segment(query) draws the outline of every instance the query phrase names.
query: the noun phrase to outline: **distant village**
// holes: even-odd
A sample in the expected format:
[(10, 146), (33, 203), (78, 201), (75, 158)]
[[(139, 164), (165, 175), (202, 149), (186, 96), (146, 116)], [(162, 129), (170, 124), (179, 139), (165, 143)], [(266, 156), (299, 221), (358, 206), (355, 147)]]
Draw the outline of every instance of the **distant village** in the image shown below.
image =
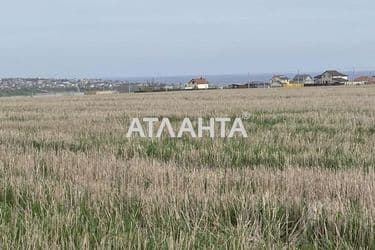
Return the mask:
[[(305, 87), (324, 86), (354, 85), (360, 85), (375, 84), (375, 76), (362, 76), (349, 80), (349, 76), (336, 70), (327, 70), (321, 74), (314, 77), (310, 75), (306, 74), (297, 74), (293, 79), (289, 79), (286, 75), (274, 75), (269, 83), (264, 83), (263, 87), (274, 88), (280, 87), (293, 88)], [(246, 84), (244, 85), (232, 85), (232, 88), (237, 88), (250, 87)], [(262, 86), (253, 83), (251, 87), (257, 87)]]
[(295, 88), (325, 86), (356, 85), (362, 85), (375, 84), (375, 76), (362, 76), (349, 80), (349, 76), (336, 70), (328, 70), (314, 77), (307, 74), (297, 74), (291, 79), (285, 75), (275, 75), (268, 81), (250, 81), (242, 83), (235, 83), (224, 85), (210, 84), (209, 80), (203, 77), (192, 79), (188, 83), (168, 84), (154, 81), (138, 82), (133, 82), (122, 80), (83, 79), (53, 79), (31, 78), (6, 78), (0, 79), (0, 96), (21, 95), (47, 95), (51, 94), (56, 95), (98, 95), (103, 94), (128, 93), (174, 91), (191, 91), (195, 90), (224, 89), (259, 88)]

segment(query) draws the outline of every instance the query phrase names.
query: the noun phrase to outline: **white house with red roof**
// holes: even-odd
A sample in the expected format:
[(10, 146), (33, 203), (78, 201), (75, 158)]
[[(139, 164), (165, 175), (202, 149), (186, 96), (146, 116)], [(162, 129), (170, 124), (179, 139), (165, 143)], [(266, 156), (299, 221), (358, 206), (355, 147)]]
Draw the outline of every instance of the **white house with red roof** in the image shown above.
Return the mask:
[(209, 87), (209, 81), (206, 79), (202, 77), (198, 78), (196, 78), (191, 80), (186, 84), (185, 88), (186, 90), (201, 89), (208, 89)]

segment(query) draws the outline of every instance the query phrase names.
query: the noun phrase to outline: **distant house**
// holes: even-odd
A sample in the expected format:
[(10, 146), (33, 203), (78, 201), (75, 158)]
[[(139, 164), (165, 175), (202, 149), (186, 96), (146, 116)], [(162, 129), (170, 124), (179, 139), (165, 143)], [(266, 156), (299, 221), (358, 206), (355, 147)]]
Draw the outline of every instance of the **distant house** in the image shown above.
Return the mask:
[(330, 70), (326, 71), (320, 75), (319, 75), (314, 78), (315, 84), (323, 85), (327, 85), (346, 84), (344, 83), (348, 82), (348, 75), (346, 75), (335, 70)]
[(354, 80), (353, 82), (360, 84), (375, 84), (375, 76), (361, 76), (355, 79)]
[(293, 82), (298, 83), (303, 83), (305, 85), (310, 85), (314, 84), (314, 80), (310, 75), (306, 74), (298, 74), (293, 78)]
[(289, 83), (289, 78), (287, 76), (283, 75), (274, 75), (271, 81), (273, 82), (277, 82), (283, 84)]
[(289, 78), (287, 76), (283, 75), (274, 75), (271, 80), (271, 85), (269, 86), (274, 87), (282, 87), (284, 85), (289, 83)]
[(208, 80), (202, 77), (194, 79), (193, 79), (188, 82), (185, 87), (186, 90), (197, 89), (207, 89), (209, 88), (209, 84)]

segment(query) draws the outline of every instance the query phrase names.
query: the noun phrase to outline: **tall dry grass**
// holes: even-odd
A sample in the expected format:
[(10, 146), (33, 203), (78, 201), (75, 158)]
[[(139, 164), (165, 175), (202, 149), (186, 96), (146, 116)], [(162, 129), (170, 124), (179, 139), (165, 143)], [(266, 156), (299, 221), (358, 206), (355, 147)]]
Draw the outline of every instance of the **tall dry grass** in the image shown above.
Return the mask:
[[(220, 248), (374, 248), (374, 190), (375, 88), (371, 87), (325, 88), (210, 91), (79, 97), (43, 98), (0, 98), (0, 247), (5, 249), (22, 248)], [(175, 126), (183, 117), (202, 117), (241, 116), (243, 112), (252, 113), (251, 119), (244, 121), (250, 138), (229, 140), (204, 138), (199, 140), (189, 138), (152, 140), (135, 138), (130, 140), (125, 137), (130, 118), (151, 116), (171, 118)]]

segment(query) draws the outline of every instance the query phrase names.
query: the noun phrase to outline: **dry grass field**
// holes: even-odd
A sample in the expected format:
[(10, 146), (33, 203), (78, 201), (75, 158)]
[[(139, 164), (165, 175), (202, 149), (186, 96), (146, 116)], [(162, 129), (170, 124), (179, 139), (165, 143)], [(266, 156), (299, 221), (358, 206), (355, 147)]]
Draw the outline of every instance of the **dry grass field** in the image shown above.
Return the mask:
[[(324, 248), (375, 249), (375, 87), (330, 87), (295, 89), (256, 89), (180, 92), (73, 97), (0, 98), (0, 249), (60, 248), (65, 249), (77, 248), (198, 249), (298, 248), (307, 249)], [(230, 139), (214, 138), (193, 139), (188, 137), (180, 139), (167, 138), (155, 139), (125, 138), (131, 117), (167, 117), (176, 123), (186, 117), (240, 117), (246, 111), (252, 116), (244, 121), (249, 137)]]

